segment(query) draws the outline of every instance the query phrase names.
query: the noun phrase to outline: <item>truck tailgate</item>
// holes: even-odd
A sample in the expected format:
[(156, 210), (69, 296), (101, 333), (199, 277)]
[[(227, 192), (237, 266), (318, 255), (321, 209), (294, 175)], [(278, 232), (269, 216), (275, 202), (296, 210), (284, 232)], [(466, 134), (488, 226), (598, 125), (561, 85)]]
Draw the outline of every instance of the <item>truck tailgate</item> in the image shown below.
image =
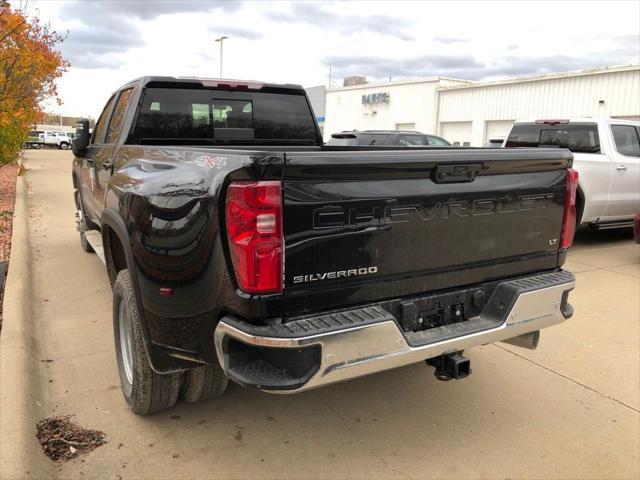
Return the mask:
[(320, 310), (406, 296), (557, 268), (566, 184), (566, 170), (573, 160), (570, 151), (555, 149), (488, 150), (452, 150), (360, 151), (326, 151), (287, 154), (284, 172), (284, 232), (285, 246), (284, 279), (285, 313), (289, 316)]

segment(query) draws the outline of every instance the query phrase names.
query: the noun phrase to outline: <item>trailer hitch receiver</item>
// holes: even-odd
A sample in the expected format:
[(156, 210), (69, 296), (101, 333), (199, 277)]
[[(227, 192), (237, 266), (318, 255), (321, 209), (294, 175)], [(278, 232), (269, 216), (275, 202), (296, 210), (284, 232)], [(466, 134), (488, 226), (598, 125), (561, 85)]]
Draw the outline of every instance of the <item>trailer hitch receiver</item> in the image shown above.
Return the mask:
[(470, 365), (470, 359), (462, 356), (462, 352), (455, 352), (449, 353), (425, 360), (427, 364), (435, 367), (435, 377), (439, 380), (444, 381), (448, 381), (452, 379), (461, 379), (470, 375), (472, 371)]

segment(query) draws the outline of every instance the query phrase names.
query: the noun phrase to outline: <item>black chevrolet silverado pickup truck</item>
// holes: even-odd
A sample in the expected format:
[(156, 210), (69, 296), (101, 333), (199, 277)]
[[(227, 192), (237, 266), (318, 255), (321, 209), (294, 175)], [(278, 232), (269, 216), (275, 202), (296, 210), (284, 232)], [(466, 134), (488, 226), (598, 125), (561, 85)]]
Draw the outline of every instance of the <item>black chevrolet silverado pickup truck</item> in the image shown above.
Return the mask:
[(565, 149), (512, 149), (343, 147), (324, 145), (305, 91), (299, 86), (221, 80), (145, 77), (122, 86), (108, 101), (91, 135), (86, 121), (80, 121), (74, 141), (73, 180), (81, 245), (103, 259), (113, 291), (113, 323), (118, 366), (124, 397), (135, 413), (145, 414), (169, 408), (179, 399), (197, 403), (224, 393), (229, 378), (242, 385), (276, 393), (293, 393), (425, 360), (442, 380), (462, 378), (471, 372), (469, 360), (461, 355), (469, 347), (503, 341), (535, 349), (541, 329), (562, 322), (573, 314), (568, 298), (575, 277), (561, 268), (574, 233), (576, 174), (571, 168), (572, 154)]

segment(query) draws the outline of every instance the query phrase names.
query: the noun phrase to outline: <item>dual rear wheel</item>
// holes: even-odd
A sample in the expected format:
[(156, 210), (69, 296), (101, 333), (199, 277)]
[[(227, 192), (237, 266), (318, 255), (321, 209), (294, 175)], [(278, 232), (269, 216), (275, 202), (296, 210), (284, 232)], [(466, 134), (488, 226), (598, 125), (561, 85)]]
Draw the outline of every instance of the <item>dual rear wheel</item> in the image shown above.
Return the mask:
[(163, 374), (156, 373), (151, 367), (146, 353), (129, 272), (125, 269), (119, 272), (113, 287), (113, 311), (115, 344), (118, 367), (122, 390), (125, 399), (134, 413), (142, 415), (158, 412), (172, 407), (179, 398), (188, 403), (203, 402), (222, 395), (227, 388), (228, 380), (219, 364), (202, 366), (182, 372)]

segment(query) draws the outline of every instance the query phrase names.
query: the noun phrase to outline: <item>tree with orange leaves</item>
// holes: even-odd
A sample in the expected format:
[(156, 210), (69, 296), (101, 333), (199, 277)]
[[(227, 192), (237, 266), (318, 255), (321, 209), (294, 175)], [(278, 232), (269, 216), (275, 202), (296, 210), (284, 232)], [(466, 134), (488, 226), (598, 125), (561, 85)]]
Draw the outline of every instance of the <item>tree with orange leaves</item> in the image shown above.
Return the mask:
[(55, 81), (67, 70), (69, 64), (64, 60), (57, 48), (63, 41), (63, 37), (55, 32), (46, 24), (41, 23), (38, 18), (28, 17), (24, 12), (12, 9), (7, 1), (0, 0), (0, 165), (13, 159), (26, 139), (29, 127), (38, 121), (42, 114), (41, 102), (49, 97), (58, 100)]

